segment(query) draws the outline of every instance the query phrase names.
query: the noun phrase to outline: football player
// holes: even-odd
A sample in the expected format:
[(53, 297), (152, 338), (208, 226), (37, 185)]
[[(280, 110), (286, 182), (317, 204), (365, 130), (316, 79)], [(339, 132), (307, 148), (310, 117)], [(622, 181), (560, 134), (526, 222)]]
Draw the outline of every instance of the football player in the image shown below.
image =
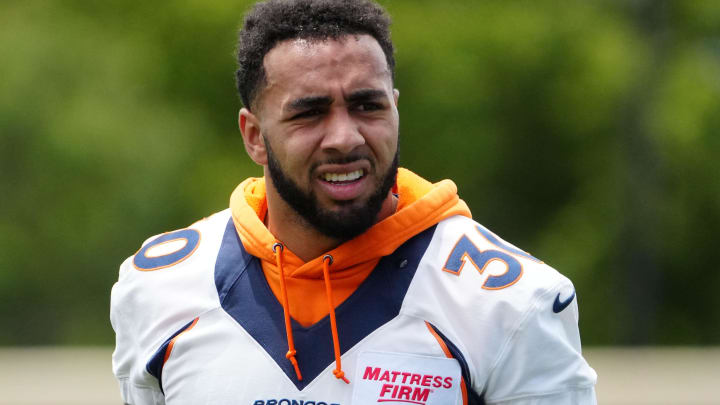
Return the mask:
[(112, 293), (111, 320), (117, 336), (112, 365), (126, 404), (363, 405), (380, 402), (429, 405), (489, 404), (520, 405), (562, 405), (595, 404), (595, 373), (581, 355), (577, 303), (572, 283), (545, 263), (506, 242), (474, 220), (450, 179), (432, 183), (398, 165), (399, 92), (394, 86), (394, 58), (387, 13), (371, 0), (271, 0), (256, 5), (249, 13), (239, 34), (237, 84), (243, 103), (238, 122), (247, 153), (263, 170), (264, 177), (246, 179), (232, 192), (229, 208), (182, 229), (150, 238), (135, 255), (124, 261)]

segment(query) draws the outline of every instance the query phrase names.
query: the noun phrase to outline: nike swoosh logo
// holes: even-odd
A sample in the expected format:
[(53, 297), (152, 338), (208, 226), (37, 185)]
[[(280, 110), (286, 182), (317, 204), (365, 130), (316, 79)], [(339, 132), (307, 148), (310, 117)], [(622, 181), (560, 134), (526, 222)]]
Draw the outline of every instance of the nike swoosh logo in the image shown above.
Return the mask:
[(555, 313), (559, 313), (563, 311), (573, 300), (575, 297), (575, 291), (573, 290), (572, 294), (566, 300), (560, 301), (560, 293), (558, 293), (553, 304), (553, 312)]

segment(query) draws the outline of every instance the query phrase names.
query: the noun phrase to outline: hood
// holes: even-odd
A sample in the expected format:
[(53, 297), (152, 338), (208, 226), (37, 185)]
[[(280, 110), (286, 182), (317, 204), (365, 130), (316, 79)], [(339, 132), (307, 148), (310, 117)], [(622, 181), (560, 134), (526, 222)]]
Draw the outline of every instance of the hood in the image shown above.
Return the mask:
[(301, 368), (296, 358), (291, 317), (306, 328), (328, 316), (330, 320), (336, 368), (333, 372), (336, 378), (349, 383), (341, 367), (341, 355), (334, 308), (349, 297), (372, 271), (382, 257), (390, 254), (407, 240), (445, 218), (456, 215), (471, 216), (468, 207), (458, 196), (455, 184), (448, 180), (432, 184), (406, 169), (399, 169), (394, 191), (399, 198), (395, 213), (374, 225), (361, 235), (342, 244), (321, 256), (305, 262), (288, 249), (270, 233), (263, 223), (267, 210), (265, 182), (263, 178), (250, 178), (241, 183), (232, 194), (230, 204), (234, 225), (246, 250), (260, 259), (263, 272), (273, 293), (283, 307), (288, 346), (287, 357), (294, 367), (298, 380), (302, 380)]
[[(332, 284), (332, 300), (334, 308), (348, 298), (369, 274), (383, 256), (389, 255), (407, 240), (444, 219), (454, 215), (471, 216), (468, 207), (458, 196), (455, 184), (448, 179), (433, 184), (408, 170), (400, 168), (393, 192), (398, 195), (398, 204), (395, 213), (374, 225), (361, 235), (306, 263), (286, 247), (282, 253), (282, 271), (277, 263), (277, 257), (273, 250), (273, 245), (279, 242), (263, 224), (267, 210), (264, 178), (250, 178), (241, 183), (232, 194), (230, 204), (234, 224), (243, 245), (250, 254), (260, 259), (265, 276), (271, 289), (281, 303), (287, 295), (291, 316), (303, 326), (308, 326), (320, 320), (329, 313), (328, 305), (322, 293), (325, 289), (323, 271), (323, 257), (328, 253), (333, 259), (329, 274)], [(282, 283), (286, 284), (285, 294), (282, 290)]]
[[(334, 257), (330, 276), (333, 280), (351, 275), (353, 267), (366, 262), (379, 260), (383, 256), (389, 255), (407, 240), (444, 219), (456, 215), (471, 217), (470, 211), (464, 201), (459, 198), (456, 185), (451, 180), (443, 180), (434, 184), (406, 169), (399, 168), (395, 190), (398, 196), (398, 203), (396, 212), (370, 228), (364, 233), (326, 253)], [(264, 263), (274, 266), (276, 260), (272, 246), (278, 241), (263, 224), (267, 209), (264, 178), (248, 178), (239, 185), (232, 194), (230, 204), (235, 227), (246, 250)], [(313, 278), (322, 279), (322, 255), (305, 263), (287, 248), (284, 253), (284, 265), (286, 277), (297, 278)]]

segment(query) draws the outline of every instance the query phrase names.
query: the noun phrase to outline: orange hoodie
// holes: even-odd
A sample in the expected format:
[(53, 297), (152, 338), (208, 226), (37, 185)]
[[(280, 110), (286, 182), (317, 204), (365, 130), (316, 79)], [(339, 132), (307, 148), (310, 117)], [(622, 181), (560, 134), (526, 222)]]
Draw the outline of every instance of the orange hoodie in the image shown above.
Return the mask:
[[(406, 169), (401, 168), (398, 172), (396, 187), (399, 199), (396, 212), (370, 228), (366, 232), (328, 252), (334, 258), (330, 270), (332, 303), (336, 307), (349, 297), (370, 273), (382, 257), (390, 254), (407, 240), (444, 219), (454, 215), (471, 216), (469, 209), (463, 200), (458, 197), (456, 185), (448, 179), (433, 184)], [(265, 195), (265, 183), (263, 178), (249, 178), (240, 184), (232, 194), (230, 204), (235, 227), (246, 250), (261, 261), (264, 274), (275, 296), (282, 302), (280, 275), (273, 246), (277, 241), (263, 223), (267, 210)], [(329, 312), (323, 275), (322, 255), (308, 262), (304, 262), (286, 248), (283, 253), (283, 263), (290, 316), (306, 328), (325, 317)]]

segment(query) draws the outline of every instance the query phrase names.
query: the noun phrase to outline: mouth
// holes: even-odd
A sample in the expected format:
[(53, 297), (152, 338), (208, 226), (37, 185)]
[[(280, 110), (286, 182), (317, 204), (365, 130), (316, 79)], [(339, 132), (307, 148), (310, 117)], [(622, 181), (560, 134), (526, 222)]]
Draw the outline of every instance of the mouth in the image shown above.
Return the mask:
[(350, 183), (358, 180), (365, 176), (365, 171), (362, 169), (358, 169), (353, 171), (347, 172), (331, 172), (325, 173), (321, 175), (321, 180), (333, 184), (339, 184)]
[(338, 202), (354, 200), (366, 193), (370, 184), (368, 181), (370, 172), (370, 168), (368, 162), (356, 162), (351, 164), (337, 165), (325, 165), (320, 168), (320, 172), (317, 176), (318, 185), (321, 192), (331, 200)]

